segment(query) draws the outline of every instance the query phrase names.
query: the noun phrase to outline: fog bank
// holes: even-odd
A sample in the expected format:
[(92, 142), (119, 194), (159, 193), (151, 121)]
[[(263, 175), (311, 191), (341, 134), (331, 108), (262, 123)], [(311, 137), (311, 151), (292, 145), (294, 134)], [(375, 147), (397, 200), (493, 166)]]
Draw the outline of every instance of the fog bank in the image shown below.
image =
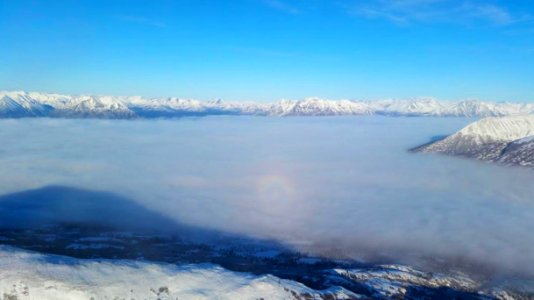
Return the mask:
[(209, 117), (197, 119), (133, 121), (30, 119), (0, 121), (0, 195), (51, 185), (58, 185), (112, 192), (129, 198), (172, 219), (194, 225), (263, 237), (272, 237), (299, 248), (369, 259), (386, 256), (403, 262), (421, 256), (451, 261), (486, 265), (491, 272), (516, 272), (534, 277), (534, 197), (534, 170), (503, 167), (451, 157), (407, 153), (407, 149), (430, 140), (434, 136), (452, 133), (472, 121), (468, 119), (444, 118), (326, 117), (322, 118)]

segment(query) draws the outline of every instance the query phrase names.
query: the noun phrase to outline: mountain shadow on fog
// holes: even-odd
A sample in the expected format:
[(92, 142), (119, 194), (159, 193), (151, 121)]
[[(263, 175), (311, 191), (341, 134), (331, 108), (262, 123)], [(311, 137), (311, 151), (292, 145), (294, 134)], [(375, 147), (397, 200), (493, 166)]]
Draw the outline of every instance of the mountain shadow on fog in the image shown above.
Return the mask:
[(51, 226), (64, 224), (106, 227), (111, 229), (170, 232), (180, 229), (184, 230), (191, 229), (184, 225), (179, 226), (176, 222), (160, 214), (150, 210), (126, 198), (107, 192), (93, 191), (61, 186), (49, 186), (41, 188), (0, 196), (0, 228), (36, 228), (44, 226)]

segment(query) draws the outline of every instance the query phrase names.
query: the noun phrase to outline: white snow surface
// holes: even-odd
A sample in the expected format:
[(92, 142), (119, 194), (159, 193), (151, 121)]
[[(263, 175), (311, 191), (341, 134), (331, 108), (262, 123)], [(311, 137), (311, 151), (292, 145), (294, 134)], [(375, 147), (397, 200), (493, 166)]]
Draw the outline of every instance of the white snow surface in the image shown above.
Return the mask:
[(532, 166), (534, 163), (533, 155), (534, 151), (534, 115), (520, 115), (518, 116), (494, 117), (488, 117), (470, 124), (459, 131), (441, 140), (417, 148), (418, 151), (427, 152), (445, 153), (455, 155), (460, 155), (487, 161), (497, 161), (503, 164), (509, 165)]
[(422, 98), (406, 100), (361, 101), (349, 100), (332, 100), (316, 98), (307, 98), (300, 100), (283, 100), (273, 103), (249, 102), (202, 101), (172, 97), (162, 98), (145, 98), (137, 96), (94, 96), (82, 95), (76, 96), (47, 93), (16, 91), (0, 91), (0, 117), (34, 117), (39, 116), (85, 118), (89, 117), (106, 118), (163, 117), (174, 117), (192, 115), (216, 115), (221, 114), (244, 115), (283, 116), (324, 116), (347, 115), (368, 115), (372, 114), (394, 116), (442, 116), (475, 117), (506, 116), (512, 115), (529, 114), (534, 112), (534, 104), (530, 103), (485, 102), (477, 100), (469, 100), (458, 102), (444, 102), (431, 98)]
[(271, 275), (259, 276), (228, 271), (218, 266), (207, 264), (180, 266), (123, 260), (83, 260), (59, 256), (40, 254), (0, 245), (0, 295), (5, 299), (53, 299), (57, 300), (66, 299), (72, 300), (81, 299), (291, 299), (295, 299), (297, 295), (307, 294), (313, 299), (331, 296), (337, 299), (354, 299), (360, 296), (341, 288), (332, 288), (322, 291), (314, 290), (294, 281), (280, 279)]
[(451, 137), (456, 136), (454, 135), (473, 137), (482, 143), (493, 142), (509, 142), (534, 135), (534, 115), (524, 115), (522, 116), (492, 117), (483, 119), (467, 126)]

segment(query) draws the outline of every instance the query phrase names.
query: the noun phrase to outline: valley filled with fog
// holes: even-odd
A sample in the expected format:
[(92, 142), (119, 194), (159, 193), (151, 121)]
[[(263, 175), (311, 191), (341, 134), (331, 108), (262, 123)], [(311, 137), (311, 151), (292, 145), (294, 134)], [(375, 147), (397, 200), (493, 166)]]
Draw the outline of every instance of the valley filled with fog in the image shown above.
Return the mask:
[[(437, 265), (489, 274), (497, 278), (534, 278), (534, 255), (532, 251), (534, 223), (534, 171), (527, 169), (506, 167), (442, 155), (411, 153), (407, 150), (443, 135), (451, 134), (474, 120), (465, 118), (393, 118), (369, 116), (365, 117), (301, 117), (297, 118), (223, 117), (189, 118), (169, 120), (82, 120), (42, 119), (0, 120), (0, 175), (3, 179), (0, 185), (2, 195), (50, 186), (61, 186), (108, 192), (133, 200), (142, 207), (175, 221), (199, 228), (212, 229), (260, 239), (273, 239), (288, 247), (326, 257), (409, 264), (425, 268)], [(127, 210), (116, 219), (132, 222)], [(75, 205), (61, 211), (66, 215), (73, 213)], [(151, 220), (136, 219), (140, 224)]]

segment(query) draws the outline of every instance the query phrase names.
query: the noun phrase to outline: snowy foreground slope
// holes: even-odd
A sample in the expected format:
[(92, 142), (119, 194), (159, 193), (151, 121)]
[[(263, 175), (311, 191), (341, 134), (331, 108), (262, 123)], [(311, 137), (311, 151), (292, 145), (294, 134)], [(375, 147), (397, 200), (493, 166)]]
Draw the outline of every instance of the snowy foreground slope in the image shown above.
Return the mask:
[[(62, 256), (36, 253), (0, 245), (0, 295), (5, 299), (72, 299), (243, 299), (420, 299), (429, 299), (435, 296), (444, 299), (452, 298), (479, 299), (519, 299), (523, 297), (519, 294), (512, 294), (502, 290), (493, 290), (488, 293), (455, 293), (447, 294), (446, 289), (452, 286), (458, 286), (467, 291), (476, 291), (477, 283), (465, 277), (449, 277), (432, 275), (401, 266), (382, 266), (371, 269), (335, 269), (324, 272), (329, 273), (333, 284), (337, 283), (358, 282), (366, 286), (369, 292), (365, 295), (352, 292), (340, 286), (335, 286), (322, 290), (315, 290), (293, 280), (281, 279), (271, 275), (252, 275), (248, 273), (233, 272), (211, 264), (200, 264), (178, 265), (143, 262), (127, 260), (79, 259)], [(441, 294), (426, 294), (424, 289), (444, 289)], [(421, 286), (421, 292), (408, 294), (408, 290), (414, 286)]]
[(524, 115), (522, 116), (490, 117), (470, 124), (456, 133), (441, 140), (430, 143), (413, 149), (414, 151), (440, 153), (463, 156), (476, 159), (497, 162), (508, 165), (534, 166), (534, 115)]
[(272, 103), (208, 101), (204, 102), (190, 99), (170, 98), (157, 98), (98, 96), (76, 96), (30, 92), (11, 91), (0, 91), (0, 117), (8, 118), (31, 117), (95, 118), (119, 118), (123, 119), (140, 117), (144, 118), (221, 115), (295, 116), (373, 115), (400, 116), (448, 116), (471, 117), (505, 116), (509, 115), (526, 114), (534, 112), (534, 104), (494, 103), (473, 100), (458, 102), (442, 102), (432, 99), (421, 99), (402, 101), (391, 100), (377, 101), (326, 100), (317, 98), (309, 98), (297, 101), (284, 100)]
[(342, 288), (334, 288), (322, 291), (316, 291), (294, 281), (281, 279), (269, 275), (261, 276), (232, 272), (217, 266), (208, 264), (175, 266), (175, 265), (147, 263), (121, 260), (81, 260), (59, 256), (38, 254), (7, 247), (0, 247), (0, 292), (4, 299), (164, 299), (320, 299), (324, 298), (337, 299), (356, 299), (357, 295)]

